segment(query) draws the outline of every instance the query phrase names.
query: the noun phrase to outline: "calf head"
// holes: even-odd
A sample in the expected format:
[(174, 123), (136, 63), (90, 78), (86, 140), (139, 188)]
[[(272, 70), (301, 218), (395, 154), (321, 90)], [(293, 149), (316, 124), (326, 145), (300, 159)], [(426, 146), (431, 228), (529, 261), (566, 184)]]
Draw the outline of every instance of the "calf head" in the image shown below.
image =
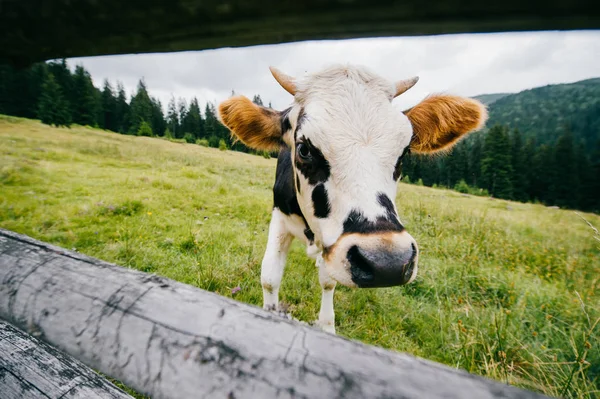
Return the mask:
[(233, 97), (219, 105), (219, 114), (222, 122), (245, 144), (254, 149), (274, 150), (286, 145), (290, 148), (294, 174), (294, 182), (298, 203), (322, 253), (321, 265), (333, 279), (344, 285), (354, 287), (383, 287), (409, 283), (416, 277), (419, 250), (415, 240), (404, 228), (394, 203), (403, 156), (409, 152), (430, 153), (447, 150), (467, 133), (482, 127), (487, 116), (484, 105), (472, 99), (443, 95), (429, 97), (405, 112), (400, 112), (392, 106), (392, 100), (413, 86), (419, 78), (404, 80), (394, 84), (361, 67), (344, 66), (330, 68), (297, 80), (273, 68), (271, 72), (284, 89), (294, 96), (293, 105), (282, 112), (259, 106), (242, 96)]

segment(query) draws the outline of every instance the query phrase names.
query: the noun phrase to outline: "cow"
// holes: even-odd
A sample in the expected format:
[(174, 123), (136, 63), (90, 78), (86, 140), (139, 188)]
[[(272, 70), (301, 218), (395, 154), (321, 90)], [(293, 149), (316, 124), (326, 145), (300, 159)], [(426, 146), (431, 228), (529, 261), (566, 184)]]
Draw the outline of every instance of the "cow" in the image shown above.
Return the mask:
[(339, 65), (296, 79), (275, 68), (270, 68), (273, 78), (294, 98), (291, 107), (281, 111), (257, 105), (244, 96), (234, 96), (218, 105), (219, 119), (235, 137), (249, 147), (258, 150), (279, 151), (273, 189), (273, 207), (261, 272), (264, 310), (279, 311), (279, 290), (290, 245), (294, 237), (306, 243), (308, 255), (316, 259), (322, 295), (317, 325), (327, 332), (335, 333), (334, 292), (337, 283), (350, 287), (368, 288), (404, 285), (415, 280), (418, 268), (419, 249), (415, 240), (407, 231), (400, 219), (394, 202), (401, 173), (402, 160), (409, 152), (424, 154), (446, 151), (468, 133), (480, 129), (488, 118), (486, 108), (474, 99), (448, 95), (431, 95), (403, 113), (392, 106), (392, 100), (417, 84), (418, 76), (393, 83), (360, 66)]

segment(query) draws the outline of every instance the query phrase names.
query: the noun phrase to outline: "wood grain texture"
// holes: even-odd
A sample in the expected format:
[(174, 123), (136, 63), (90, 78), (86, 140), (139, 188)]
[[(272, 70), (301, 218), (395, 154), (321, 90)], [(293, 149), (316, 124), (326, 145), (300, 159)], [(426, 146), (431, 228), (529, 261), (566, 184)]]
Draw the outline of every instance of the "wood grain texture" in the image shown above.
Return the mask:
[(132, 397), (124, 392), (83, 364), (49, 345), (34, 338), (5, 322), (0, 321), (0, 398), (5, 399), (52, 398), (71, 398), (92, 399), (97, 398), (126, 399)]
[(432, 0), (425, 3), (419, 0), (315, 0), (293, 1), (267, 0), (258, 1), (236, 0), (127, 0), (0, 0), (0, 61), (21, 65), (48, 59), (109, 54), (179, 51), (278, 43), (307, 40), (409, 35), (532, 30), (581, 29), (600, 28), (600, 10), (594, 0), (505, 0), (501, 2), (489, 2), (478, 0)]
[(28, 237), (0, 229), (0, 317), (39, 337), (105, 374), (120, 380), (140, 392), (159, 398), (423, 398), (537, 398), (542, 396), (404, 354), (393, 352), (351, 341), (276, 316), (257, 308), (161, 277), (123, 268), (34, 240)]

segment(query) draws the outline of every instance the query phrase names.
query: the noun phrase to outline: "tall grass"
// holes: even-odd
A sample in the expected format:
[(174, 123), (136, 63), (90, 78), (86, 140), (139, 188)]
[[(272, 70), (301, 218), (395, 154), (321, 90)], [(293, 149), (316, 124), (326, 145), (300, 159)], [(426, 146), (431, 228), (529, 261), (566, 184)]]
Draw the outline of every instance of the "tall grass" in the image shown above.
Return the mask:
[[(420, 245), (420, 277), (410, 286), (371, 290), (337, 289), (335, 305), (339, 335), (430, 359), (478, 374), (554, 396), (590, 398), (599, 397), (600, 373), (599, 325), (600, 311), (600, 247), (597, 233), (590, 228), (600, 224), (599, 216), (547, 208), (539, 205), (515, 203), (400, 183), (397, 204), (402, 220)], [(255, 305), (261, 305), (260, 264), (266, 242), (276, 161), (260, 157), (149, 138), (125, 136), (84, 128), (60, 129), (48, 127), (34, 121), (0, 117), (0, 226), (135, 269), (162, 275)], [(297, 243), (292, 246), (280, 296), (295, 317), (308, 322), (317, 317), (321, 291), (314, 265), (304, 254), (304, 249)]]

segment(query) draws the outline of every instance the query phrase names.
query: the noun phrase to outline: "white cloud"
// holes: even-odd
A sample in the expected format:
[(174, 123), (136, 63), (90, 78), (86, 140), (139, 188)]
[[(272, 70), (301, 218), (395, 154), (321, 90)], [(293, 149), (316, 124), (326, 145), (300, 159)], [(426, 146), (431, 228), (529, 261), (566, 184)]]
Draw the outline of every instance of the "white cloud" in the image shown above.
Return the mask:
[(138, 80), (143, 77), (151, 94), (160, 99), (165, 109), (171, 96), (189, 98), (196, 96), (201, 103), (219, 101), (228, 97), (232, 90), (250, 97), (259, 93), (265, 102), (271, 101), (276, 108), (285, 108), (292, 99), (271, 77), (268, 68), (271, 64), (291, 75), (300, 75), (336, 63), (350, 63), (366, 65), (388, 79), (396, 80), (418, 75), (422, 78), (415, 87), (395, 101), (398, 107), (407, 108), (432, 92), (448, 92), (463, 95), (471, 95), (499, 92), (515, 92), (543, 85), (575, 81), (600, 75), (600, 31), (572, 31), (568, 32), (538, 32), (487, 34), (474, 34), (302, 42), (289, 44), (175, 53), (95, 57), (68, 60), (72, 66), (81, 63), (89, 70), (97, 86), (101, 86), (104, 79), (122, 82), (130, 95), (135, 90)]

